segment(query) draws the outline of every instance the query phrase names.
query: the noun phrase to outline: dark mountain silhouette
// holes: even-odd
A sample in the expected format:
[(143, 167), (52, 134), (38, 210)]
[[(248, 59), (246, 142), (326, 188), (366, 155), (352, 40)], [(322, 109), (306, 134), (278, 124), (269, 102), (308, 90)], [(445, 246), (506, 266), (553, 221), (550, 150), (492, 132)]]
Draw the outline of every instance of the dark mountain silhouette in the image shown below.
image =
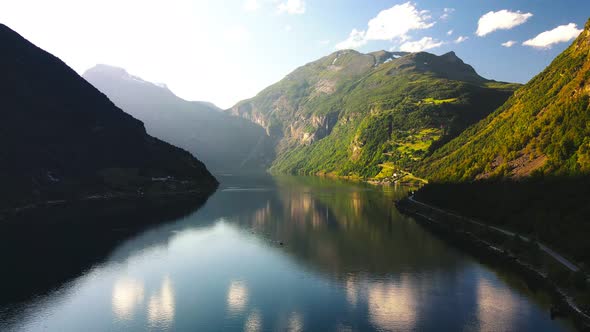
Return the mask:
[(135, 194), (139, 191), (149, 194), (176, 191), (197, 190), (207, 193), (215, 189), (217, 182), (202, 163), (187, 152), (147, 135), (143, 123), (120, 110), (101, 93), (57, 58), (37, 47), (4, 25), (0, 25), (0, 43), (2, 47), (0, 54), (0, 113), (2, 117), (0, 124), (0, 206), (19, 206), (33, 202), (68, 199), (109, 194)]

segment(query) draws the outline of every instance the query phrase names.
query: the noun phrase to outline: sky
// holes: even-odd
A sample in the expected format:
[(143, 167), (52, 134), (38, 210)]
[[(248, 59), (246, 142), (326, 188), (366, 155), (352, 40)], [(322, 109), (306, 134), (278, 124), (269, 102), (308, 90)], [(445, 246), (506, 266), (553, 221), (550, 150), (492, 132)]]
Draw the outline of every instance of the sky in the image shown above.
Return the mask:
[(153, 82), (166, 84), (175, 93), (185, 99), (209, 101), (227, 109), (240, 100), (252, 97), (298, 67), (341, 49), (352, 48), (364, 53), (379, 50), (427, 51), (436, 54), (453, 51), (486, 78), (504, 81), (525, 83), (542, 70), (580, 33), (590, 15), (590, 0), (423, 0), (411, 1), (385, 0), (78, 0), (0, 0), (0, 21), (40, 47), (57, 56), (80, 74), (97, 64), (106, 64), (125, 68), (132, 74)]

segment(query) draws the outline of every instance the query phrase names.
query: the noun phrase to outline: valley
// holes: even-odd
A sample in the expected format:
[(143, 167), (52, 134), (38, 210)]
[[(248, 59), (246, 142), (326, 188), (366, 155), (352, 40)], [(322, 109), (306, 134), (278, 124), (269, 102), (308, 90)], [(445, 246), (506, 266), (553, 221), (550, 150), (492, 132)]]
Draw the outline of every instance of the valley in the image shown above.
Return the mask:
[(519, 3), (520, 9), (499, 9), (496, 3), (473, 3), (452, 9), (450, 0), (384, 4), (340, 2), (336, 9), (321, 2), (300, 0), (220, 2), (190, 0), (181, 2), (69, 3), (26, 0), (35, 13), (18, 1), (9, 0), (0, 4), (0, 258), (3, 263), (2, 283), (7, 289), (0, 300), (0, 331), (12, 331), (341, 331), (590, 331), (590, 20), (582, 14), (590, 6), (573, 0), (558, 4)]

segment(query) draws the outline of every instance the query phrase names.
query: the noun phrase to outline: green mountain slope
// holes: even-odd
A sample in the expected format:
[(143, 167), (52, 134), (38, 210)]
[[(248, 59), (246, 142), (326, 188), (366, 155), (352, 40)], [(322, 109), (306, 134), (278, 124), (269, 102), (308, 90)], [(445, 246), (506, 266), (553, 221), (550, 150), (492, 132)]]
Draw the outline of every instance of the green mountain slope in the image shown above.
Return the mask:
[(572, 45), (561, 54), (541, 73), (520, 89), (499, 109), (483, 121), (472, 127), (428, 158), (420, 168), (419, 173), (426, 177), (438, 181), (460, 181), (500, 177), (505, 178), (519, 178), (535, 175), (573, 176), (590, 173), (590, 34), (588, 23), (586, 28)]
[(427, 53), (392, 53), (383, 51), (366, 54), (347, 50), (337, 52), (297, 69), (282, 80), (259, 93), (256, 97), (239, 103), (228, 111), (262, 125), (277, 142), (277, 157), (271, 167), (271, 172), (301, 174), (329, 174), (386, 180), (397, 180), (423, 158), (467, 127), (489, 114), (509, 97), (517, 86), (484, 79), (452, 52), (439, 56)]
[(588, 197), (590, 192), (590, 20), (581, 35), (542, 72), (521, 88), (498, 110), (438, 150), (418, 167), (417, 173), (433, 181), (416, 193), (417, 199), (493, 224), (510, 229), (545, 242), (579, 262), (590, 264), (590, 230)]
[(187, 101), (175, 95), (165, 86), (151, 83), (129, 74), (123, 69), (104, 65), (97, 65), (84, 73), (83, 77), (106, 95), (119, 107), (132, 116), (144, 122), (149, 134), (187, 150), (204, 162), (213, 173), (241, 173), (264, 172), (273, 158), (273, 149), (272, 142), (262, 127), (247, 120), (231, 116), (223, 112), (211, 103)]

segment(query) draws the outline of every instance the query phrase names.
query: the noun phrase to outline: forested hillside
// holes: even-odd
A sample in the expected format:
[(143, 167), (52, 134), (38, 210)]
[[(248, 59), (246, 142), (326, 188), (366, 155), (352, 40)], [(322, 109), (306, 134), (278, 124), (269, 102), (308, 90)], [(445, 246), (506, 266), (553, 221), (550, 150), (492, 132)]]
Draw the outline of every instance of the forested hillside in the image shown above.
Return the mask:
[(270, 170), (275, 173), (304, 174), (327, 174), (385, 181), (414, 181), (410, 171), (421, 160), (470, 125), (485, 117), (504, 102), (519, 85), (485, 80), (452, 52), (439, 56), (427, 53), (392, 53), (383, 51), (365, 54), (348, 50), (335, 53), (299, 68), (278, 83), (267, 88), (251, 99), (239, 103), (228, 111), (264, 126), (272, 137), (278, 141), (277, 156)]
[(573, 44), (555, 59), (547, 68), (519, 90), (504, 105), (483, 121), (467, 130), (456, 139), (437, 151), (423, 163), (418, 172), (423, 176), (436, 181), (465, 181), (490, 178), (520, 178), (530, 176), (573, 176), (590, 174), (590, 34), (588, 23), (585, 29)]
[(590, 231), (588, 198), (590, 194), (590, 20), (579, 37), (542, 72), (515, 93), (505, 105), (440, 149), (422, 163), (417, 172), (432, 181), (417, 193), (417, 197), (426, 202), (448, 209), (537, 238), (568, 254), (580, 262), (590, 263), (590, 246), (588, 240)]

